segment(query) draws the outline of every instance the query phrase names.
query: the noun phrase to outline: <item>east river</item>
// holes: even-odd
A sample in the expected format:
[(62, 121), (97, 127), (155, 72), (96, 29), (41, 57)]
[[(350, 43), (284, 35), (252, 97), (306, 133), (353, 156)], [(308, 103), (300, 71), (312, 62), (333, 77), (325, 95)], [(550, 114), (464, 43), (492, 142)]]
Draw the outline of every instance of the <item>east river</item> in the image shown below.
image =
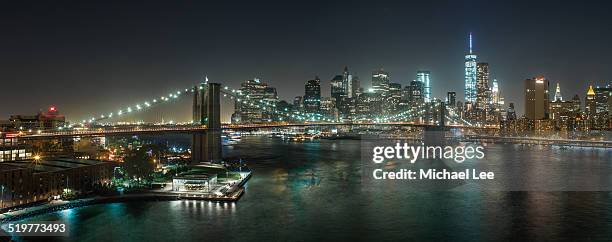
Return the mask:
[[(138, 202), (106, 204), (71, 209), (30, 218), (25, 221), (59, 220), (68, 223), (71, 237), (55, 237), (59, 241), (274, 241), (405, 240), (564, 240), (609, 240), (612, 236), (612, 191), (509, 191), (490, 189), (466, 191), (414, 191), (394, 181), (378, 184), (372, 187), (365, 183), (359, 140), (327, 140), (300, 142), (287, 142), (277, 138), (259, 137), (243, 137), (242, 142), (224, 147), (225, 156), (244, 158), (253, 171), (253, 176), (246, 186), (246, 192), (239, 202), (228, 204), (194, 201)], [(554, 179), (562, 179), (570, 173), (564, 166), (581, 162), (597, 163), (599, 170), (612, 170), (612, 149), (562, 149), (551, 147), (488, 144), (486, 161), (493, 162), (500, 168), (518, 162), (530, 162), (520, 181), (529, 181), (546, 175)]]

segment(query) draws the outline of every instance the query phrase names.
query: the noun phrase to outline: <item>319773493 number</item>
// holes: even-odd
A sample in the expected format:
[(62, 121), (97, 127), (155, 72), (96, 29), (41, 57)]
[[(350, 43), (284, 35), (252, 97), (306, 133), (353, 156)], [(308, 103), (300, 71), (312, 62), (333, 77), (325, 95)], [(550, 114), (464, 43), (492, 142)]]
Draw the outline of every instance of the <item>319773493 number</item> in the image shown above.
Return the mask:
[(1, 228), (5, 231), (10, 234), (21, 236), (68, 236), (68, 226), (64, 223), (52, 221), (45, 221), (43, 222), (34, 222), (12, 223), (6, 223), (2, 224)]

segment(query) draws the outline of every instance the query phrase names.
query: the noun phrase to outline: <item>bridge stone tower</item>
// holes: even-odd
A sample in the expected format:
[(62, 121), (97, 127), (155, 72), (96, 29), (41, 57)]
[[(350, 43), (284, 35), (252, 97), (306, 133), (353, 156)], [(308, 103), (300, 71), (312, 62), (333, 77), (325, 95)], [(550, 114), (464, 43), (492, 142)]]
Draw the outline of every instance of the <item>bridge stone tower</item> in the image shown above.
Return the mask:
[[(220, 161), (222, 158), (221, 131), (220, 108), (220, 97), (221, 85), (218, 83), (207, 83), (203, 91), (194, 90), (194, 110), (201, 110), (197, 115), (201, 119), (193, 121), (207, 126), (207, 130), (205, 131), (194, 133), (192, 139), (192, 162)], [(199, 101), (196, 95), (200, 96)]]
[(191, 120), (192, 120), (193, 124), (199, 124), (200, 122), (200, 87), (199, 85), (195, 85), (192, 90), (193, 92), (193, 99), (192, 112), (193, 112)]
[(438, 125), (425, 127), (424, 132), (424, 143), (427, 145), (442, 145), (446, 143), (445, 136), (446, 126), (445, 121), (446, 123), (446, 106), (444, 102), (439, 102), (438, 119)]
[(201, 104), (200, 106), (202, 96), (204, 91), (202, 86), (201, 85), (197, 85), (192, 88), (193, 93), (193, 97), (192, 114), (192, 122), (195, 124), (202, 124), (201, 111)]

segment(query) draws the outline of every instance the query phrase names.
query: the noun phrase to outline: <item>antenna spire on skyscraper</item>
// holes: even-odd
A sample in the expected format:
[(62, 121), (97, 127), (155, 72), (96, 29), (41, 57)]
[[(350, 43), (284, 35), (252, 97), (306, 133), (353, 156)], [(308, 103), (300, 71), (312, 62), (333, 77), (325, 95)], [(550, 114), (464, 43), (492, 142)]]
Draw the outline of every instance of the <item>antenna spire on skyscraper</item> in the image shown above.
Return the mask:
[(473, 52), (473, 41), (472, 34), (470, 31), (468, 38), (469, 44), (469, 53), (465, 57), (465, 100), (468, 102), (475, 102), (477, 94), (477, 86), (476, 88), (477, 80), (477, 56)]
[(472, 34), (470, 31), (469, 36), (469, 53), (472, 54), (472, 46), (473, 48), (472, 41)]

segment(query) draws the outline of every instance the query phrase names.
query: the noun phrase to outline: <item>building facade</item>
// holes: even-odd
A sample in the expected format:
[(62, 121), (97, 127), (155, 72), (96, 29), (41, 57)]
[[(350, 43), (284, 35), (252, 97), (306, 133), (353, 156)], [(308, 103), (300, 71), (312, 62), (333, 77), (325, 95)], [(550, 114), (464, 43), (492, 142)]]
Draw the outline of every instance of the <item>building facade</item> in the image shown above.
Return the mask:
[(490, 74), (489, 71), (489, 63), (477, 63), (477, 68), (476, 99), (476, 108), (483, 110), (487, 109), (490, 103), (491, 93), (490, 94), (489, 83)]
[(276, 89), (263, 82), (258, 77), (250, 80), (247, 80), (241, 84), (241, 87), (238, 91), (240, 95), (247, 100), (236, 99), (234, 105), (235, 111), (232, 117), (232, 123), (258, 123), (271, 121), (276, 119), (274, 106), (275, 108), (278, 98)]
[(414, 80), (415, 81), (411, 81), (409, 88), (410, 92), (410, 96), (409, 100), (412, 105), (415, 106), (424, 103), (424, 86), (422, 82)]
[(456, 92), (447, 92), (446, 101), (447, 106), (451, 107), (455, 107), (456, 105)]
[(525, 80), (525, 107), (525, 117), (530, 120), (537, 120), (548, 119), (549, 115), (549, 82), (547, 79), (541, 76)]
[(320, 80), (318, 76), (313, 79), (307, 81), (305, 85), (304, 104), (304, 108), (306, 112), (313, 113), (319, 113), (321, 104), (321, 93)]
[(397, 113), (400, 110), (399, 105), (401, 101), (402, 97), (402, 89), (401, 84), (397, 83), (390, 83), (389, 86), (389, 90), (387, 98), (386, 96), (387, 104), (388, 105), (385, 105), (386, 109), (386, 113), (391, 114)]
[(18, 140), (18, 133), (13, 132), (13, 133), (2, 132), (0, 135), (0, 162), (16, 161), (21, 160), (31, 159), (33, 155), (32, 152), (31, 146), (27, 145), (23, 140)]
[(424, 102), (428, 103), (432, 101), (431, 86), (431, 72), (429, 71), (417, 71), (417, 78), (416, 80), (422, 83), (423, 87), (423, 94)]
[(343, 85), (343, 76), (341, 75), (336, 75), (330, 82), (330, 94), (332, 98), (334, 98), (337, 103), (341, 101), (343, 97), (345, 97), (346, 96)]
[(386, 96), (389, 88), (389, 84), (390, 80), (389, 73), (384, 71), (385, 70), (381, 69), (372, 72), (372, 88), (374, 93), (384, 96)]
[(59, 113), (55, 106), (50, 106), (46, 112), (41, 111), (34, 115), (11, 115), (7, 123), (6, 121), (4, 126), (9, 125), (4, 129), (13, 130), (47, 130), (56, 129), (65, 125), (65, 116)]
[(2, 195), (0, 204), (0, 208), (6, 208), (18, 206), (41, 201), (47, 201), (68, 193), (75, 194), (88, 193), (99, 187), (109, 185), (113, 173), (113, 169), (119, 165), (113, 162), (88, 160), (62, 159), (53, 159), (51, 160), (6, 162), (0, 164), (0, 184), (2, 184)]

